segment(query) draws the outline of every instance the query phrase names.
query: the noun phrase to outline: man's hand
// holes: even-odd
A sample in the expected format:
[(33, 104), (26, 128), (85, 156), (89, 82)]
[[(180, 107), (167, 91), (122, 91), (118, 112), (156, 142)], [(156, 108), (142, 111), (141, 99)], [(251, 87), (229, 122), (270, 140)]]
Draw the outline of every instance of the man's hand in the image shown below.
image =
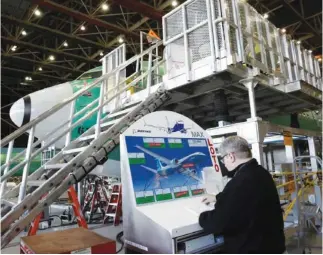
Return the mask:
[(203, 203), (207, 205), (210, 205), (208, 204), (212, 203), (216, 202), (216, 198), (215, 195), (208, 194), (203, 198), (202, 203)]

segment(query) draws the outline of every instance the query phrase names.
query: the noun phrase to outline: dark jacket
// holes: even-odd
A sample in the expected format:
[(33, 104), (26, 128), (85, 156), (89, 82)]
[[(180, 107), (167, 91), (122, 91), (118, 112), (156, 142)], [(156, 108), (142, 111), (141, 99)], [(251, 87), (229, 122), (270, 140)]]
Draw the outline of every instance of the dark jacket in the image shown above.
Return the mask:
[(216, 196), (217, 199), (214, 210), (201, 213), (198, 221), (205, 232), (224, 237), (224, 253), (283, 253), (285, 249), (284, 225), (282, 211), (279, 198), (275, 184), (269, 172), (260, 165), (253, 159), (235, 168), (236, 172), (232, 180), (228, 182), (223, 191)]

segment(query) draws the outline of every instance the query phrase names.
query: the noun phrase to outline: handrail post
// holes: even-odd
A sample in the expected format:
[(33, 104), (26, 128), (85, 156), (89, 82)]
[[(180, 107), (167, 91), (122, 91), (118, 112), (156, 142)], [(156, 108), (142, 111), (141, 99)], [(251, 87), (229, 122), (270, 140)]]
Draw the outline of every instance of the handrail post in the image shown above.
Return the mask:
[(34, 127), (33, 125), (30, 130), (30, 134), (29, 134), (27, 147), (25, 159), (26, 161), (23, 171), (22, 179), (19, 193), (18, 202), (19, 203), (23, 200), (26, 194), (27, 181), (28, 177), (29, 170), (30, 164), (30, 158), (32, 151), (32, 146), (34, 138), (35, 125)]
[(152, 64), (152, 54), (153, 50), (152, 50), (149, 52), (148, 67), (147, 73), (148, 71), (147, 80), (147, 91), (148, 95), (147, 96), (151, 95), (150, 94), (151, 83), (152, 77), (152, 70), (151, 72)]
[(120, 98), (119, 91), (120, 91), (120, 87), (118, 86), (120, 86), (119, 81), (120, 83), (120, 70), (118, 70), (116, 74), (115, 84), (116, 88), (115, 89), (115, 109), (117, 109)]
[[(4, 171), (4, 174), (6, 174), (10, 167), (10, 160), (13, 148), (14, 142), (14, 140), (12, 140), (9, 144), (7, 152), (6, 161), (7, 166), (6, 167)], [(1, 184), (0, 198), (1, 196), (2, 198), (7, 182), (7, 180), (4, 180)]]
[[(73, 121), (75, 106), (75, 100), (77, 99), (73, 100), (71, 104), (70, 113), (68, 127), (69, 129), (71, 126)], [(72, 133), (70, 129), (66, 135), (66, 137), (65, 146), (67, 146), (71, 141), (71, 133)]]
[(104, 100), (105, 82), (106, 81), (102, 81), (101, 85), (99, 101), (98, 107), (99, 106), (97, 114), (97, 122), (95, 128), (95, 139), (98, 138), (99, 135), (101, 130), (100, 126), (100, 122), (102, 113), (102, 106)]

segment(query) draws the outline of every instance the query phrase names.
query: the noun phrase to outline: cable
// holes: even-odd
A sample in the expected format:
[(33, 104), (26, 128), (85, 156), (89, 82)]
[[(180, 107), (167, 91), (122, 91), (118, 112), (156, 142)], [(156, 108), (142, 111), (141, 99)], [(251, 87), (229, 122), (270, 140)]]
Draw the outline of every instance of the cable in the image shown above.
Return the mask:
[(124, 234), (124, 233), (122, 230), (121, 232), (117, 234), (116, 238), (117, 242), (121, 244), (121, 245), (120, 249), (115, 253), (117, 253), (121, 252), (124, 246), (124, 241), (121, 239)]

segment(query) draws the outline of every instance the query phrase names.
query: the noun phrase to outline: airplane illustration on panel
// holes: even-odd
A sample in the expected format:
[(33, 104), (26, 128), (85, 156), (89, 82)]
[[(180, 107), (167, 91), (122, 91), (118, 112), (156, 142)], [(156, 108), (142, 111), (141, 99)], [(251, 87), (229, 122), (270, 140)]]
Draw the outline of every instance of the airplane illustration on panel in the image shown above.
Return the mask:
[(173, 127), (170, 126), (167, 118), (166, 116), (167, 123), (167, 127), (161, 126), (159, 126), (148, 124), (144, 121), (144, 124), (145, 126), (155, 128), (165, 132), (169, 134), (173, 133), (178, 132), (186, 134), (188, 132), (186, 131), (192, 128), (185, 128), (184, 121), (180, 120), (176, 121), (176, 122)]
[(159, 155), (144, 148), (138, 145), (135, 146), (135, 147), (155, 158), (157, 162), (157, 170), (143, 165), (140, 166), (155, 174), (155, 179), (160, 187), (160, 179), (167, 179), (171, 175), (175, 173), (179, 173), (184, 175), (197, 181), (203, 183), (201, 179), (197, 177), (196, 164), (203, 159), (206, 155), (201, 152), (196, 152), (184, 157), (180, 159), (175, 158), (171, 160)]

